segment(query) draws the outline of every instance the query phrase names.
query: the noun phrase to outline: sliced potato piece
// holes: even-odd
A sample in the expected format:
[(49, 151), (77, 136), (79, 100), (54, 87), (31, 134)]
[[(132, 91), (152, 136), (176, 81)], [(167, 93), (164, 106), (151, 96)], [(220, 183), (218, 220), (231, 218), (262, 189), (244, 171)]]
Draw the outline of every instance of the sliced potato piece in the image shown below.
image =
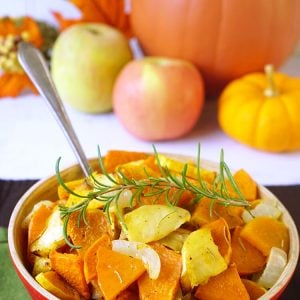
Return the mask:
[(181, 252), (182, 247), (184, 242), (191, 232), (191, 231), (182, 228), (178, 228), (178, 229), (172, 232), (165, 237), (159, 240), (158, 242), (167, 247), (177, 252)]
[(30, 252), (46, 257), (50, 252), (52, 250), (56, 249), (65, 245), (65, 241), (63, 233), (63, 221), (61, 220), (59, 208), (57, 206), (53, 211), (48, 220), (47, 226), (45, 230), (41, 236), (34, 242), (33, 242), (29, 248)]
[(214, 242), (211, 232), (209, 228), (202, 228), (193, 232), (188, 236), (183, 245), (182, 250), (182, 262), (183, 266), (182, 271), (182, 276), (185, 283), (189, 282), (192, 288), (200, 284), (205, 284), (211, 276), (215, 276), (227, 269), (227, 264), (225, 260), (220, 253), (217, 246)]
[[(58, 198), (61, 200), (68, 200), (70, 193), (61, 185), (59, 185), (57, 189)], [(85, 181), (85, 178), (82, 178), (74, 180), (66, 182), (65, 183), (66, 185), (69, 189), (74, 190), (79, 186)]]
[[(95, 183), (92, 178), (89, 178), (86, 182), (86, 180), (82, 181), (81, 184), (77, 185), (74, 189), (74, 193), (75, 193), (82, 196), (86, 196), (91, 192), (93, 192), (92, 184), (97, 185), (97, 183), (105, 185), (109, 187), (115, 185), (107, 176), (101, 173), (93, 173), (93, 176), (95, 180)], [(77, 195), (71, 194), (70, 194), (67, 201), (66, 206), (69, 207), (77, 204), (81, 202), (86, 199), (86, 198), (75, 196)], [(94, 199), (88, 204), (88, 209), (95, 209), (103, 207), (105, 203), (101, 201)], [(109, 175), (113, 177), (112, 173)], [(89, 183), (90, 180), (90, 185)]]
[(38, 283), (45, 289), (60, 299), (65, 300), (80, 300), (80, 297), (78, 293), (54, 271), (48, 271), (50, 272), (42, 273), (38, 274), (35, 278)]
[(79, 196), (84, 196), (88, 195), (88, 193), (92, 191), (92, 187), (87, 184), (87, 181), (83, 180), (82, 183), (75, 188), (73, 190), (74, 193), (75, 194), (70, 194), (65, 205), (65, 206), (70, 207), (77, 204), (82, 202), (85, 198), (79, 197), (75, 195), (76, 194), (81, 195)]
[(166, 236), (173, 231), (180, 227), (181, 225), (190, 220), (190, 215), (189, 211), (179, 207), (174, 206), (160, 205), (145, 205), (136, 209), (129, 213), (124, 216), (124, 221), (127, 228), (127, 236), (130, 241), (136, 241), (146, 243), (158, 240)]
[(276, 247), (272, 247), (267, 262), (266, 266), (264, 270), (258, 278), (256, 278), (256, 282), (260, 285), (266, 288), (271, 288), (276, 282), (279, 278), (283, 271), (287, 263), (287, 255), (285, 251), (281, 249)]
[(40, 273), (42, 273), (47, 272), (51, 270), (50, 259), (47, 257), (43, 257), (35, 256), (34, 261), (32, 273), (32, 276), (36, 276)]
[[(185, 162), (182, 162), (166, 156), (161, 154), (158, 155), (158, 156), (161, 166), (167, 168), (171, 171), (181, 174), (184, 168)], [(216, 172), (200, 168), (200, 173), (201, 179), (210, 183), (214, 183), (213, 182), (216, 176)], [(192, 163), (188, 163), (188, 166), (186, 175), (191, 178), (196, 179), (198, 179), (198, 173), (196, 165)]]
[(151, 279), (157, 279), (159, 275), (161, 266), (160, 258), (156, 251), (146, 244), (145, 243), (128, 241), (124, 240), (112, 240), (112, 250), (142, 260), (147, 271)]

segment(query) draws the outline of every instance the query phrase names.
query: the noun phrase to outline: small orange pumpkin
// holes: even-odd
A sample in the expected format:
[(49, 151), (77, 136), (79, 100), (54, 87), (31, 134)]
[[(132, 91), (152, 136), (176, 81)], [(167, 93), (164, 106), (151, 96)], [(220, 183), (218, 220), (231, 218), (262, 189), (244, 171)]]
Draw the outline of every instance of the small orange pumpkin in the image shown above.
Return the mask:
[(221, 127), (228, 135), (242, 143), (258, 149), (269, 151), (278, 152), (295, 150), (300, 148), (300, 78), (293, 78), (281, 73), (274, 73), (273, 68), (270, 64), (265, 67), (265, 74), (261, 73), (252, 73), (234, 81), (227, 86), (222, 93), (219, 99), (218, 106), (218, 120)]
[(131, 0), (131, 24), (133, 32), (137, 37), (143, 49), (147, 55), (154, 55), (185, 59), (194, 63), (200, 70), (205, 80), (207, 91), (214, 92), (217, 87), (223, 86), (230, 81), (250, 72), (255, 72), (261, 70), (265, 64), (271, 62), (275, 67), (279, 67), (290, 54), (299, 39), (300, 31), (300, 0), (274, 0), (270, 1), (260, 0), (235, 0), (229, 1), (217, 0)]

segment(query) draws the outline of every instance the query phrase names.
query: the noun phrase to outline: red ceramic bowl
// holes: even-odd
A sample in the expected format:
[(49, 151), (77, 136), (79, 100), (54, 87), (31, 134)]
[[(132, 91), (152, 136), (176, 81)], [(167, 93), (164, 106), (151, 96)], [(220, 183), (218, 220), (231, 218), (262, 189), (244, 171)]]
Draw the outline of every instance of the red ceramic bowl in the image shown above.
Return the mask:
[[(14, 209), (10, 220), (8, 232), (8, 240), (11, 257), (15, 268), (19, 276), (33, 299), (58, 299), (40, 286), (27, 270), (26, 252), (27, 248), (27, 235), (22, 226), (22, 222), (38, 201), (47, 199), (53, 201), (57, 200), (57, 189), (58, 183), (55, 175), (38, 182), (29, 189), (21, 198)], [(264, 300), (277, 299), (287, 286), (295, 271), (299, 255), (299, 238), (296, 226), (290, 214), (281, 202), (268, 190), (264, 186), (259, 186), (259, 190), (261, 198), (268, 198), (278, 202), (278, 206), (282, 212), (282, 221), (288, 226), (290, 235), (290, 248), (288, 256), (288, 263), (284, 271), (274, 286), (264, 295), (259, 299)], [(62, 176), (66, 182), (82, 177), (83, 175), (78, 165), (74, 165), (62, 171)], [(214, 170), (218, 170), (218, 164), (207, 161), (201, 161), (202, 167)], [(97, 165), (97, 160), (95, 159), (89, 162), (95, 170)], [(191, 160), (191, 157), (181, 157), (187, 160)]]

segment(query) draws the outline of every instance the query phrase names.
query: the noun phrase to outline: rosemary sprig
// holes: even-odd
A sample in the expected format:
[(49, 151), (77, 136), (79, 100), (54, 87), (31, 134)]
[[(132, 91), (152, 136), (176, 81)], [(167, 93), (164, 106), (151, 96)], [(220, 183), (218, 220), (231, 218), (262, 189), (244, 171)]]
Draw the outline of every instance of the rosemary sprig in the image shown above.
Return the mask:
[[(163, 168), (160, 161), (155, 146), (153, 148), (156, 161), (162, 175), (160, 178), (150, 176), (144, 168), (145, 179), (139, 180), (129, 178), (118, 169), (115, 176), (109, 174), (105, 168), (103, 159), (98, 146), (98, 158), (100, 169), (105, 176), (108, 183), (101, 182), (91, 173), (87, 180), (92, 189), (87, 195), (81, 195), (71, 190), (65, 183), (61, 176), (59, 166), (61, 158), (58, 159), (56, 165), (56, 173), (59, 184), (69, 193), (77, 197), (82, 198), (82, 202), (70, 207), (60, 206), (61, 215), (64, 221), (64, 236), (68, 245), (74, 248), (79, 248), (70, 242), (67, 235), (67, 227), (71, 214), (78, 212), (78, 225), (83, 220), (87, 225), (86, 211), (89, 204), (93, 199), (103, 202), (103, 211), (105, 211), (110, 222), (110, 208), (113, 203), (116, 209), (117, 214), (122, 225), (126, 227), (123, 221), (122, 211), (119, 208), (118, 202), (122, 192), (126, 190), (131, 190), (132, 194), (129, 203), (132, 208), (134, 201), (141, 203), (141, 197), (165, 197), (166, 204), (173, 206), (178, 204), (181, 196), (184, 191), (190, 191), (194, 196), (194, 202), (197, 203), (204, 197), (211, 198), (210, 210), (212, 215), (213, 205), (218, 204), (226, 206), (239, 206), (249, 208), (249, 203), (242, 194), (234, 180), (229, 168), (224, 160), (224, 153), (222, 149), (221, 152), (219, 166), (219, 171), (212, 186), (201, 178), (200, 159), (200, 145), (198, 145), (197, 162), (197, 182), (196, 184), (187, 177), (188, 164), (185, 164), (180, 175), (173, 174), (167, 167)], [(227, 187), (228, 181), (238, 197), (230, 197)]]

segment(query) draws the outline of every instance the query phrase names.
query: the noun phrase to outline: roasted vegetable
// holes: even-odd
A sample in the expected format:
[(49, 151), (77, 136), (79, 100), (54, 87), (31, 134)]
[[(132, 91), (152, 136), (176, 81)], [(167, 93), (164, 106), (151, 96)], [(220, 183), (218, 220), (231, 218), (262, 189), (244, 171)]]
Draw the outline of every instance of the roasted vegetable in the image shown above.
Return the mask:
[(190, 219), (190, 213), (186, 210), (179, 207), (173, 207), (165, 205), (145, 205), (136, 209), (129, 213), (124, 216), (124, 221), (127, 228), (126, 232), (129, 240), (132, 241), (137, 241), (146, 243), (158, 240), (166, 236), (170, 233), (178, 228)]

